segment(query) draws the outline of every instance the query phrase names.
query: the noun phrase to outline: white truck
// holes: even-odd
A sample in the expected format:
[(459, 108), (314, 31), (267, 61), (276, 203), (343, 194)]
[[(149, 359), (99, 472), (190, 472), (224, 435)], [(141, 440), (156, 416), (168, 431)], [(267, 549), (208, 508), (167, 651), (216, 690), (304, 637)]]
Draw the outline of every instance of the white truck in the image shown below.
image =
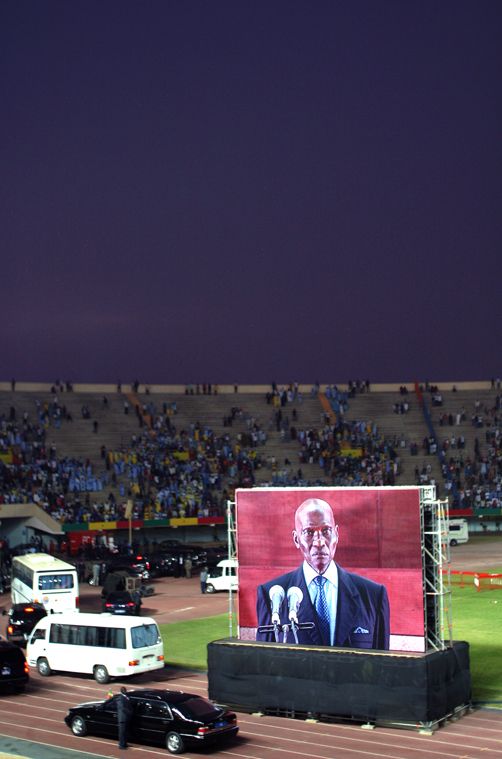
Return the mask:
[(213, 593), (219, 591), (238, 591), (238, 580), (237, 576), (238, 562), (236, 558), (220, 560), (215, 567), (210, 568), (207, 580), (206, 589), (206, 593)]

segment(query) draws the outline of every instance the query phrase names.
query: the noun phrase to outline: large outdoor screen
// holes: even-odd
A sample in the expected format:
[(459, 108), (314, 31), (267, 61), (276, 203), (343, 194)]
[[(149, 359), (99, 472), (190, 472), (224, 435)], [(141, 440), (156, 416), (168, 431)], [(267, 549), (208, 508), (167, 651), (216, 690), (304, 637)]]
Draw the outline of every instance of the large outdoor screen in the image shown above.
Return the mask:
[(239, 564), (239, 638), (305, 645), (333, 645), (347, 648), (421, 652), (425, 650), (425, 634), (421, 537), (420, 492), (419, 487), (365, 488), (256, 488), (236, 490), (237, 549)]

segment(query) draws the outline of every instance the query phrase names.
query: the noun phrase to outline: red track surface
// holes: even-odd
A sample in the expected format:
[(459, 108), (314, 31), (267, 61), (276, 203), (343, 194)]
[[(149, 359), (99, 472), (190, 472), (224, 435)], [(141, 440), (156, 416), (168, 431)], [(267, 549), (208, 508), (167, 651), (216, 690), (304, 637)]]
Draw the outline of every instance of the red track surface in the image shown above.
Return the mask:
[[(476, 709), (455, 721), (444, 723), (433, 735), (422, 735), (415, 731), (380, 727), (368, 731), (355, 724), (313, 724), (291, 719), (239, 714), (240, 733), (238, 739), (217, 749), (184, 753), (188, 759), (204, 756), (240, 759), (352, 759), (502, 759), (502, 712)], [(69, 758), (73, 750), (85, 752), (90, 756), (119, 757), (121, 753), (113, 741), (96, 737), (76, 738), (62, 722), (68, 707), (80, 702), (106, 697), (107, 687), (98, 685), (91, 677), (60, 675), (42, 679), (36, 671), (32, 671), (31, 681), (25, 695), (0, 695), (0, 734), (67, 749)], [(144, 601), (143, 614), (154, 616), (160, 623), (224, 613), (229, 608), (226, 594), (201, 596), (197, 578), (191, 580), (171, 578), (155, 582), (156, 594)], [(163, 671), (123, 681), (130, 687), (147, 684), (207, 694), (207, 679), (205, 675), (167, 668)], [(123, 756), (134, 759), (169, 755), (165, 749), (145, 746), (132, 746)], [(86, 586), (83, 591), (82, 610), (99, 610), (99, 591)], [(0, 597), (0, 608), (8, 608), (9, 596)], [(121, 682), (116, 680), (111, 688), (116, 692)]]

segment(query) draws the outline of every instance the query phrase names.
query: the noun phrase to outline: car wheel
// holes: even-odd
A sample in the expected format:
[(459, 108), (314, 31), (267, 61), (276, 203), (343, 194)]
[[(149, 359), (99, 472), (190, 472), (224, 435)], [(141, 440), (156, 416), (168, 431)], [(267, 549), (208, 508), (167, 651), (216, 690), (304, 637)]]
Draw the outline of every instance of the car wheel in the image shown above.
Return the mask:
[(207, 584), (206, 587), (206, 593), (214, 593), (215, 591), (215, 589), (213, 585), (211, 584)]
[(46, 658), (42, 657), (37, 660), (37, 669), (40, 675), (46, 677), (50, 676), (52, 674), (52, 670)]
[(71, 729), (74, 735), (82, 737), (86, 735), (88, 731), (87, 730), (87, 726), (85, 720), (80, 716), (75, 716), (71, 722)]
[(455, 539), (451, 539), (450, 544), (450, 546), (456, 546), (457, 544), (457, 540)]
[(166, 747), (169, 752), (173, 754), (179, 754), (183, 752), (185, 748), (184, 742), (182, 738), (178, 733), (174, 732), (169, 732), (166, 737)]
[(93, 673), (94, 679), (100, 684), (107, 684), (110, 680), (110, 676), (107, 669), (104, 665), (95, 665)]

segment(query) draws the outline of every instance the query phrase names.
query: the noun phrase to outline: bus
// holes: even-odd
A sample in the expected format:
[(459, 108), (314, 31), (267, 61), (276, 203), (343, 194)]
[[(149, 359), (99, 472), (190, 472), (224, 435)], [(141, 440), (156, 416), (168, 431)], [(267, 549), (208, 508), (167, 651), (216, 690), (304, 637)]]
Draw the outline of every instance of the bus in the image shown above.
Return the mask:
[(157, 624), (153, 618), (124, 617), (106, 613), (83, 613), (67, 612), (61, 614), (46, 616), (37, 623), (28, 640), (26, 657), (30, 667), (36, 667), (40, 675), (46, 677), (57, 671), (91, 674), (98, 683), (105, 684), (113, 677), (122, 677), (164, 668), (163, 642)]
[(48, 613), (70, 610), (74, 611), (79, 609), (79, 589), (77, 572), (74, 566), (45, 553), (33, 553), (28, 555), (17, 556), (12, 559), (11, 580), (11, 596), (13, 604), (22, 603), (38, 603), (43, 605)]

